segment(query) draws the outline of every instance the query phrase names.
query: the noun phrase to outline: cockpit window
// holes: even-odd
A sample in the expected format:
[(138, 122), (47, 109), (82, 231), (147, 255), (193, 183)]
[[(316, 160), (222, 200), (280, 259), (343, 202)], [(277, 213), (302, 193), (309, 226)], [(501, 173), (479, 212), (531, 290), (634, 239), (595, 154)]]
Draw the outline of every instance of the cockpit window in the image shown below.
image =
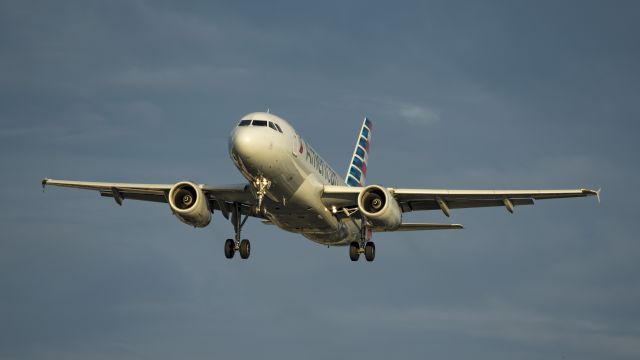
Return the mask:
[(264, 120), (241, 120), (238, 125), (239, 126), (254, 126), (269, 127), (275, 131), (277, 131), (281, 133), (283, 133), (283, 132), (279, 125), (276, 123), (270, 121)]

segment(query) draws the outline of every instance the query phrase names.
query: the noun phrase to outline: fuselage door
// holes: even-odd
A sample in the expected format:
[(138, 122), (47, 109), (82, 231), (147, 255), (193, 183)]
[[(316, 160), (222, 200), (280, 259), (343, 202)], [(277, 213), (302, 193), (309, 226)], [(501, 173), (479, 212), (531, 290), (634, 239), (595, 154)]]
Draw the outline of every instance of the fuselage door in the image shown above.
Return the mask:
[(295, 133), (293, 135), (292, 147), (292, 151), (293, 155), (297, 157), (299, 155), (303, 154), (304, 150), (304, 146), (301, 138)]

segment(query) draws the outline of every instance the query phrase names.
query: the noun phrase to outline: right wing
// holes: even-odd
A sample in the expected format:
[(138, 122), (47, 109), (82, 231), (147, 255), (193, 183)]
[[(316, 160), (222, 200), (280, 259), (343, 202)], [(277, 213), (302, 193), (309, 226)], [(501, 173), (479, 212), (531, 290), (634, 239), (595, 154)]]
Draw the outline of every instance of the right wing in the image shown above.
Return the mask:
[[(150, 184), (128, 183), (92, 182), (65, 180), (58, 180), (46, 178), (42, 180), (43, 189), (46, 185), (53, 186), (92, 190), (98, 191), (101, 196), (108, 197), (112, 197), (120, 206), (125, 199), (168, 203), (168, 193), (175, 184)], [(250, 189), (248, 184), (240, 184), (217, 186), (212, 186), (204, 184), (199, 184), (198, 187), (203, 191), (207, 198), (211, 209), (217, 209), (221, 211), (226, 218), (231, 210), (232, 203), (239, 203), (248, 209), (242, 213), (251, 213), (248, 208), (255, 205), (256, 201)]]

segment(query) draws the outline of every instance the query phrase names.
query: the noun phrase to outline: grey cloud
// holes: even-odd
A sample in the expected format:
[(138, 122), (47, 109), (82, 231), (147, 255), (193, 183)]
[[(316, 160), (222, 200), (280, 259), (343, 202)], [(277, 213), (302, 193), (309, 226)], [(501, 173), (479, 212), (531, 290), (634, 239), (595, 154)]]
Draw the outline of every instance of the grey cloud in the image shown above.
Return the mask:
[(215, 87), (221, 83), (225, 83), (233, 81), (242, 82), (247, 81), (249, 70), (245, 68), (235, 67), (220, 67), (193, 66), (185, 68), (142, 68), (136, 67), (128, 68), (118, 73), (111, 75), (106, 81), (116, 86), (136, 87), (142, 89), (146, 88), (161, 87), (166, 88), (171, 87), (172, 91), (189, 89), (194, 87), (209, 86)]
[(426, 125), (432, 124), (440, 121), (440, 116), (433, 110), (425, 106), (418, 105), (405, 103), (398, 103), (398, 112), (400, 116), (410, 123)]
[(396, 327), (446, 332), (462, 330), (470, 336), (491, 339), (508, 339), (528, 343), (542, 343), (552, 346), (562, 345), (585, 346), (600, 354), (613, 354), (631, 358), (637, 356), (640, 350), (635, 337), (616, 333), (606, 324), (518, 308), (510, 304), (499, 301), (479, 302), (482, 304), (475, 309), (450, 307), (433, 307), (400, 309), (390, 311), (386, 309), (363, 307), (353, 312), (332, 314), (336, 321), (361, 321), (374, 317), (378, 327)]

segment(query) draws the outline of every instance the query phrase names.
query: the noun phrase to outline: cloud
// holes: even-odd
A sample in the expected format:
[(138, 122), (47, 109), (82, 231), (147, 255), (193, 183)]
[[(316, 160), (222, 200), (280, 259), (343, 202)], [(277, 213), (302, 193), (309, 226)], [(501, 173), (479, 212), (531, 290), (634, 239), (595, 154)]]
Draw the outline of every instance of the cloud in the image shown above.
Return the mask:
[(343, 100), (348, 103), (350, 107), (370, 109), (369, 112), (381, 115), (385, 118), (392, 119), (399, 119), (411, 124), (426, 126), (438, 123), (441, 119), (440, 113), (432, 105), (428, 105), (424, 103), (419, 103), (402, 100), (395, 98), (389, 98), (373, 96), (345, 96)]
[(636, 337), (619, 332), (609, 324), (589, 319), (577, 319), (565, 314), (552, 313), (526, 308), (494, 298), (482, 301), (475, 307), (449, 306), (419, 306), (403, 308), (381, 308), (366, 306), (343, 313), (339, 312), (330, 314), (336, 321), (357, 322), (369, 321), (374, 323), (376, 327), (385, 328), (408, 329), (414, 331), (463, 332), (472, 337), (503, 341), (507, 339), (515, 342), (535, 345), (544, 344), (550, 347), (559, 345), (580, 348), (586, 347), (599, 352), (616, 354), (620, 356), (640, 356), (640, 347)]
[(109, 81), (119, 86), (132, 87), (152, 88), (165, 87), (173, 89), (178, 88), (184, 88), (189, 89), (195, 86), (216, 84), (222, 82), (227, 83), (241, 79), (245, 79), (249, 72), (248, 68), (238, 67), (191, 66), (184, 67), (159, 67), (151, 68), (131, 67), (112, 75)]
[(406, 121), (412, 124), (421, 125), (431, 125), (439, 122), (440, 118), (439, 114), (430, 107), (422, 105), (400, 102), (395, 104), (398, 114)]

